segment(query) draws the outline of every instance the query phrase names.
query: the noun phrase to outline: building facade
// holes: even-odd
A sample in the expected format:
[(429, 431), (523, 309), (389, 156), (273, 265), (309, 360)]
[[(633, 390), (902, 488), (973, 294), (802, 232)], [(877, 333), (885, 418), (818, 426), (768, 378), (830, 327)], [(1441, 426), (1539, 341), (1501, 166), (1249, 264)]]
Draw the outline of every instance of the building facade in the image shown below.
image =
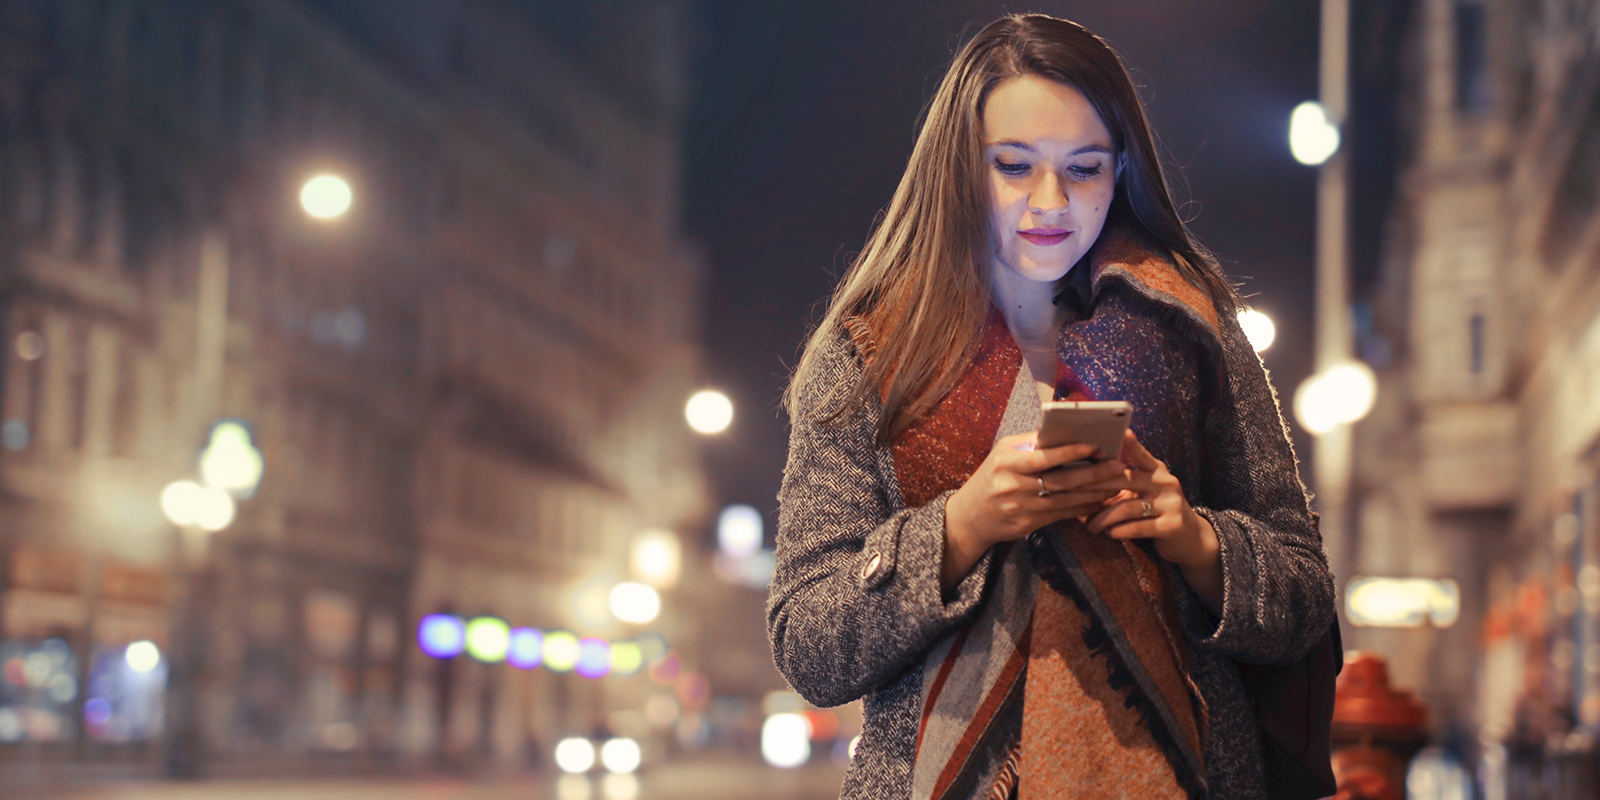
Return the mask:
[(1489, 797), (1578, 797), (1597, 788), (1593, 741), (1600, 724), (1600, 403), (1600, 164), (1600, 5), (1588, 0), (1416, 0), (1411, 16), (1403, 102), (1406, 152), (1365, 319), (1358, 319), (1361, 349), (1380, 377), (1377, 406), (1356, 429), (1357, 572), (1369, 576), (1447, 578), (1460, 586), (1460, 615), (1449, 627), (1354, 628), (1351, 644), (1388, 655), (1399, 683), (1417, 688), (1433, 709), (1441, 738), (1478, 764)]
[[(423, 614), (494, 615), (516, 625), (619, 638), (643, 633), (592, 611), (594, 589), (627, 578), (629, 541), (643, 529), (686, 530), (707, 518), (705, 477), (680, 411), (698, 372), (699, 259), (678, 233), (678, 128), (686, 98), (687, 40), (680, 3), (621, 3), (568, 11), (500, 1), (8, 0), (0, 3), (0, 312), (5, 334), (0, 503), (0, 757), (7, 770), (247, 768), (277, 764), (530, 764), (558, 737), (610, 726), (651, 691), (640, 680), (595, 680), (422, 655), (415, 628)], [(168, 482), (192, 477), (210, 426), (222, 417), (245, 421), (265, 461), (265, 477), (228, 528), (207, 536), (178, 532), (158, 502)], [(312, 220), (299, 207), (302, 182), (323, 171), (346, 177), (356, 200), (343, 218)], [(694, 639), (693, 623), (667, 614), (652, 630), (670, 641)], [(225, 314), (203, 299), (221, 275)]]

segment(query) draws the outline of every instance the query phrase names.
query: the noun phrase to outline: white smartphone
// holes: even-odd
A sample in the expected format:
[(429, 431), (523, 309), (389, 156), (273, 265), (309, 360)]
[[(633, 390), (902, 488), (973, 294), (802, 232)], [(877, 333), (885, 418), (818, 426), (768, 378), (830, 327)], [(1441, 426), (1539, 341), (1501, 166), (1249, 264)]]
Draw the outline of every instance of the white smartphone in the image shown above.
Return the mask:
[(1037, 447), (1042, 448), (1073, 444), (1092, 444), (1102, 453), (1099, 459), (1076, 462), (1070, 466), (1119, 458), (1124, 434), (1131, 420), (1132, 404), (1124, 401), (1043, 402), (1043, 419), (1037, 437)]

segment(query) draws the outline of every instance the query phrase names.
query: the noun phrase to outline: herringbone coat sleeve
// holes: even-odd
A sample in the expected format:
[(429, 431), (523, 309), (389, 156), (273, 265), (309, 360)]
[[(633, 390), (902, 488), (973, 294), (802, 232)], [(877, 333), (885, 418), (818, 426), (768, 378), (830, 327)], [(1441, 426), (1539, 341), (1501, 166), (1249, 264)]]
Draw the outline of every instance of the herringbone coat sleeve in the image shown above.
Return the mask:
[(878, 408), (861, 409), (829, 422), (817, 419), (837, 388), (846, 393), (860, 375), (861, 365), (849, 340), (842, 332), (826, 342), (817, 366), (802, 381), (797, 404), (792, 409), (789, 453), (780, 491), (775, 575), (769, 590), (767, 612), (768, 632), (776, 666), (798, 693), (817, 706), (834, 706), (855, 700), (887, 684), (917, 664), (940, 637), (971, 614), (984, 590), (990, 558), (987, 554), (967, 578), (948, 594), (941, 593), (940, 574), (943, 554), (945, 493), (922, 507), (902, 508), (890, 454), (874, 445)]
[(1305, 488), (1300, 482), (1289, 432), (1263, 364), (1232, 315), (1223, 314), (1221, 337), (1225, 373), (1219, 403), (1204, 425), (1206, 460), (1212, 476), (1207, 498), (1195, 508), (1217, 530), (1224, 585), (1221, 618), (1204, 613), (1186, 613), (1190, 638), (1198, 645), (1248, 663), (1294, 663), (1321, 640), (1335, 616), (1333, 583)]

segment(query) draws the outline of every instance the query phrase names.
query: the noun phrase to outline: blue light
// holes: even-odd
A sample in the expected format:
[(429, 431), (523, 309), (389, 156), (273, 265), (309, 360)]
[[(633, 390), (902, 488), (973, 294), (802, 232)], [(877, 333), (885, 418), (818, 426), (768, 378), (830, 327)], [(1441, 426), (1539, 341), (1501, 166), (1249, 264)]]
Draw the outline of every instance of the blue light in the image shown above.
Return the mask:
[(425, 654), (435, 658), (446, 659), (455, 657), (463, 651), (465, 646), (465, 623), (460, 617), (446, 614), (433, 614), (424, 617), (419, 624), (418, 633), (418, 643)]
[(505, 658), (508, 664), (520, 669), (532, 669), (540, 666), (543, 660), (544, 637), (541, 631), (531, 628), (516, 628), (511, 631), (509, 648)]
[(580, 641), (579, 655), (575, 670), (579, 675), (587, 678), (596, 679), (604, 677), (609, 673), (611, 667), (610, 646), (605, 640), (597, 638), (586, 638)]

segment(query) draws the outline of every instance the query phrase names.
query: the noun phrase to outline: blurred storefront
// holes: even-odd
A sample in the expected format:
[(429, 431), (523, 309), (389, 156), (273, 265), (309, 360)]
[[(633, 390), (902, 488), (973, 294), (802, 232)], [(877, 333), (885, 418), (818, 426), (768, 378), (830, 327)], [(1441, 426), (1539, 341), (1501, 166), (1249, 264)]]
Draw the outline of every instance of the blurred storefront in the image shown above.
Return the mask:
[[(1350, 628), (1349, 645), (1387, 655), (1397, 684), (1418, 691), (1434, 713), (1436, 738), (1446, 756), (1474, 764), (1486, 797), (1593, 797), (1600, 787), (1595, 735), (1600, 729), (1600, 378), (1600, 50), (1595, 46), (1600, 4), (1589, 0), (1415, 0), (1403, 53), (1402, 160), (1394, 206), (1356, 323), (1360, 354), (1379, 374), (1378, 406), (1356, 429), (1355, 469), (1358, 540), (1351, 562), (1359, 577), (1435, 579), (1433, 584), (1391, 582), (1394, 593), (1373, 592), (1367, 609), (1348, 591), (1351, 622), (1365, 614), (1390, 615), (1386, 625)], [(1394, 613), (1407, 603), (1419, 606), (1414, 614)]]
[[(0, 487), (0, 765), (10, 776), (156, 772), (167, 766), (177, 717), (195, 733), (192, 757), (214, 772), (294, 764), (343, 769), (410, 763), (470, 767), (537, 763), (558, 738), (602, 728), (618, 711), (646, 715), (648, 676), (600, 680), (424, 655), (416, 626), (426, 614), (493, 615), (515, 625), (621, 639), (657, 633), (692, 674), (701, 621), (668, 611), (648, 627), (585, 613), (585, 588), (627, 580), (630, 542), (648, 528), (688, 532), (711, 518), (696, 442), (680, 416), (698, 374), (699, 260), (677, 231), (678, 149), (688, 55), (682, 4), (647, 2), (549, 8), (489, 1), (9, 0), (0, 3), (0, 327), (4, 328)], [(266, 463), (259, 490), (237, 500), (237, 519), (215, 534), (182, 536), (159, 505), (164, 485), (192, 477), (210, 426), (224, 417), (243, 421)], [(313, 219), (301, 206), (302, 184), (320, 172), (342, 176), (355, 200), (339, 219)]]

